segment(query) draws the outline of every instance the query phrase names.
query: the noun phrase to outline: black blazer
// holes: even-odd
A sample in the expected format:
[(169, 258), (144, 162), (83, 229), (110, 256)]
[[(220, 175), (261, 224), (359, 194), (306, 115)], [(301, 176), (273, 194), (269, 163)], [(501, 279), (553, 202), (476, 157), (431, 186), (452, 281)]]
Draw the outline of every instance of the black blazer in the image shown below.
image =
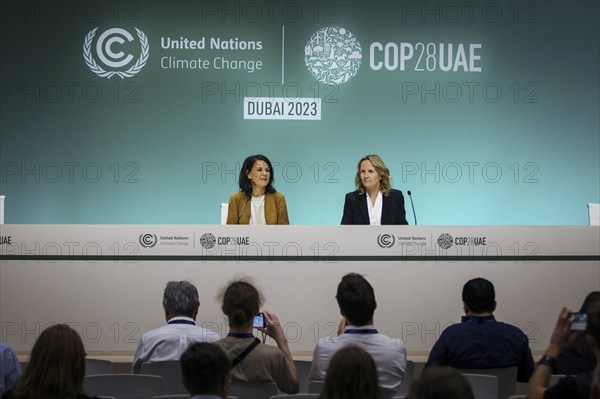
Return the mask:
[[(343, 215), (341, 225), (361, 225), (370, 224), (369, 215), (367, 205), (367, 194), (359, 195), (357, 191), (346, 194)], [(404, 198), (402, 192), (393, 188), (388, 196), (383, 195), (381, 225), (408, 225), (405, 215)]]

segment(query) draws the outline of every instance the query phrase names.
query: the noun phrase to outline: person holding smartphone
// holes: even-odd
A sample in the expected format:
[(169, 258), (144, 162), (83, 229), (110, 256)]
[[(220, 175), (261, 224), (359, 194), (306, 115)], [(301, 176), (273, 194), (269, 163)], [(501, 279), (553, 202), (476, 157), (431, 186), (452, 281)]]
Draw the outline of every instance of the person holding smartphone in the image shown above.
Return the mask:
[(596, 358), (586, 338), (587, 311), (594, 306), (600, 305), (600, 291), (593, 291), (588, 294), (584, 300), (582, 305), (578, 312), (572, 312), (573, 322), (571, 325), (571, 331), (563, 349), (557, 359), (555, 367), (553, 369), (553, 374), (576, 375), (592, 370), (596, 365)]
[[(231, 375), (232, 379), (246, 382), (275, 382), (281, 391), (290, 394), (297, 393), (299, 389), (299, 382), (295, 365), (284, 333), (278, 318), (274, 313), (266, 311), (259, 312), (262, 305), (262, 296), (250, 282), (245, 280), (235, 280), (226, 286), (221, 295), (222, 311), (227, 316), (229, 325), (229, 332), (226, 337), (216, 343), (227, 353), (232, 363)], [(277, 345), (276, 347), (262, 343), (253, 334), (255, 326), (267, 335), (274, 339)]]

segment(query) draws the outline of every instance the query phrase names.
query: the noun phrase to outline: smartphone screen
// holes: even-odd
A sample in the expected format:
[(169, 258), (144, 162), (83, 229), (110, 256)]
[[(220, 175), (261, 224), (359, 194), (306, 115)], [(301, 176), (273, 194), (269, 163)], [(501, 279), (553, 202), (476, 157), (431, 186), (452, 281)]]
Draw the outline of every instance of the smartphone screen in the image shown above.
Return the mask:
[(253, 328), (265, 328), (266, 326), (266, 321), (265, 317), (263, 313), (258, 313), (260, 314), (255, 315), (253, 321)]
[(587, 313), (571, 312), (570, 317), (574, 318), (574, 320), (572, 324), (571, 325), (571, 330), (574, 331), (585, 331), (587, 326)]

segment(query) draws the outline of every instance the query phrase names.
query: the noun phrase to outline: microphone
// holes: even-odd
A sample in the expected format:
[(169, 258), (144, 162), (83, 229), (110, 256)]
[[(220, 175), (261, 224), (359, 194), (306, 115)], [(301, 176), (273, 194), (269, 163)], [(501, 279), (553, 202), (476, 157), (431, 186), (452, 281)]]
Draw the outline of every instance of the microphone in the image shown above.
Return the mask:
[(411, 205), (415, 222), (415, 225), (417, 225), (417, 220), (415, 211), (414, 206), (413, 200), (411, 195), (411, 191), (409, 190), (408, 189), (407, 193), (411, 201)]

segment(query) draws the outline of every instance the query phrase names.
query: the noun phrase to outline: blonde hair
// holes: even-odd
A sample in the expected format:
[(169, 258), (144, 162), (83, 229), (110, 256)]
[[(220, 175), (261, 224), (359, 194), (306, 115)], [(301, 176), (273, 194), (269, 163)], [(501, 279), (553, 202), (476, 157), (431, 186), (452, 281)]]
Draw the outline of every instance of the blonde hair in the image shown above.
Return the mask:
[(357, 190), (359, 194), (363, 194), (366, 192), (365, 188), (362, 183), (360, 176), (361, 163), (366, 160), (370, 161), (374, 168), (377, 173), (381, 177), (380, 188), (380, 192), (387, 197), (390, 193), (392, 188), (391, 185), (391, 178), (389, 170), (381, 158), (378, 155), (373, 154), (367, 155), (360, 159), (357, 165), (357, 172), (355, 178), (355, 183)]

